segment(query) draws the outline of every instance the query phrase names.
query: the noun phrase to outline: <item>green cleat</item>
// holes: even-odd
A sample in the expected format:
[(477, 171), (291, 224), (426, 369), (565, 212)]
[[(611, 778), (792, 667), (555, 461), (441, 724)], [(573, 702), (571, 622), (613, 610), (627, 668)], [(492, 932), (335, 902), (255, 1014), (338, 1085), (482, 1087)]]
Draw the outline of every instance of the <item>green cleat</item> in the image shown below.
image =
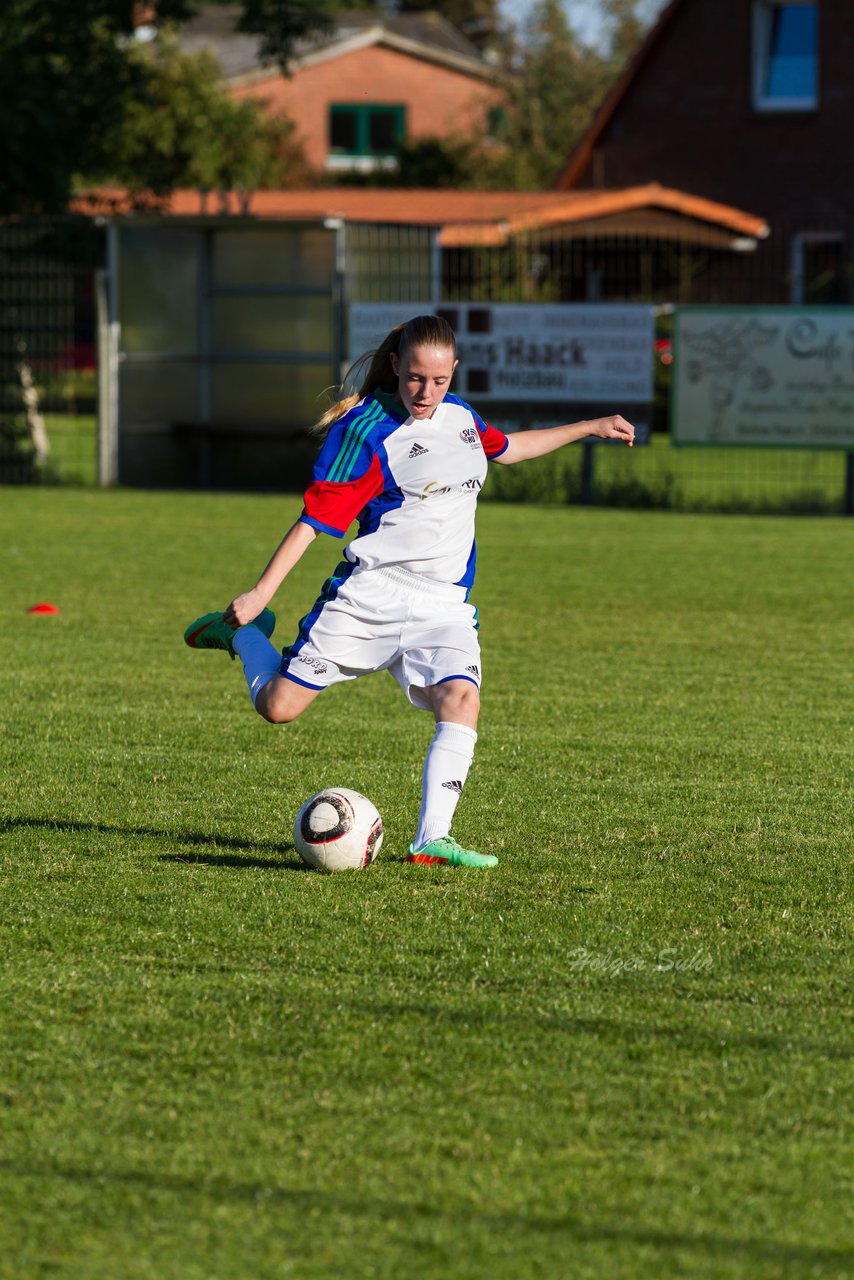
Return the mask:
[[(232, 644), (235, 630), (224, 622), (222, 612), (214, 612), (199, 617), (185, 630), (184, 641), (190, 647), (196, 649), (222, 649), (229, 653), (232, 659), (236, 657)], [(272, 611), (266, 608), (247, 625), (256, 627), (268, 639), (274, 631), (276, 619)]]
[(414, 845), (410, 845), (406, 861), (420, 864), (433, 865), (441, 864), (477, 868), (488, 868), (498, 865), (498, 858), (493, 855), (486, 855), (462, 848), (452, 836), (448, 835), (429, 842), (418, 850)]

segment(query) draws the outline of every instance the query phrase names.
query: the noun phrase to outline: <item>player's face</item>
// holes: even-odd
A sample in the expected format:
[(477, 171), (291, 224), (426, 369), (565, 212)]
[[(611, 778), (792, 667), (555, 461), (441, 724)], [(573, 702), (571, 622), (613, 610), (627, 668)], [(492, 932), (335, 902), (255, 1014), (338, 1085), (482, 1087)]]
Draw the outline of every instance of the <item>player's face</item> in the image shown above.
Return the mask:
[(401, 357), (392, 351), (390, 355), (393, 369), (398, 378), (398, 395), (404, 406), (413, 419), (420, 420), (429, 419), (448, 391), (457, 362), (451, 349), (420, 345), (405, 349)]

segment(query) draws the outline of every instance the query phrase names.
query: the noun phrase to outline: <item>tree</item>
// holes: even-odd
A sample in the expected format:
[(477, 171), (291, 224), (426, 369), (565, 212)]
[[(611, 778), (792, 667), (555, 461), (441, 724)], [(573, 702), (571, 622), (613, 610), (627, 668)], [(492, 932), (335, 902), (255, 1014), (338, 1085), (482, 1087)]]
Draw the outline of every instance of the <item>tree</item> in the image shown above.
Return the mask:
[(590, 47), (574, 33), (561, 0), (539, 0), (505, 60), (503, 82), (507, 86), (503, 120), (492, 139), (457, 139), (446, 145), (451, 163), (463, 153), (467, 175), (466, 185), (486, 188), (540, 189), (549, 187), (591, 120), (595, 110), (643, 36), (645, 25), (638, 15), (638, 0), (603, 0), (608, 39), (605, 50)]
[(502, 122), (489, 146), (482, 145), (475, 150), (471, 185), (496, 188), (537, 189), (549, 186), (566, 155), (586, 125), (610, 77), (606, 58), (580, 42), (572, 31), (560, 0), (538, 0), (505, 67), (506, 101)]
[[(132, 34), (132, 6), (129, 0), (79, 0), (70, 12), (63, 0), (7, 0), (0, 12), (0, 114), (3, 120), (0, 172), (0, 213), (61, 210), (66, 205), (73, 171), (92, 168), (138, 84), (138, 70), (127, 56), (127, 42)], [(163, 0), (168, 16), (186, 16), (184, 0)]]
[(129, 104), (121, 125), (112, 135), (102, 170), (86, 176), (95, 181), (112, 181), (132, 189), (146, 189), (160, 195), (181, 186), (205, 189), (257, 188), (292, 185), (308, 172), (302, 154), (292, 139), (293, 127), (286, 119), (269, 117), (258, 102), (234, 102), (219, 88), (219, 72), (215, 59), (207, 52), (188, 57), (180, 51), (175, 33), (166, 31), (153, 46), (141, 46), (132, 57), (144, 64), (145, 79)]
[[(294, 56), (297, 45), (300, 41), (329, 29), (334, 23), (336, 14), (342, 10), (370, 7), (362, 0), (240, 0), (240, 13), (236, 26), (237, 30), (261, 37), (261, 59), (277, 63), (285, 75)], [(223, 3), (231, 3), (231, 0), (217, 0)]]
[(613, 75), (617, 75), (637, 51), (650, 22), (639, 12), (639, 0), (602, 0), (608, 36), (608, 58)]
[[(74, 174), (102, 172), (112, 152), (112, 135), (121, 127), (133, 101), (143, 95), (148, 73), (134, 53), (134, 0), (39, 0), (1, 0), (0, 19), (0, 214), (60, 211), (67, 207)], [(357, 0), (242, 0), (239, 16), (240, 29), (263, 36), (263, 53), (286, 69), (297, 40), (325, 28), (338, 8), (353, 7)], [(189, 0), (157, 0), (158, 22), (186, 20), (196, 6)]]

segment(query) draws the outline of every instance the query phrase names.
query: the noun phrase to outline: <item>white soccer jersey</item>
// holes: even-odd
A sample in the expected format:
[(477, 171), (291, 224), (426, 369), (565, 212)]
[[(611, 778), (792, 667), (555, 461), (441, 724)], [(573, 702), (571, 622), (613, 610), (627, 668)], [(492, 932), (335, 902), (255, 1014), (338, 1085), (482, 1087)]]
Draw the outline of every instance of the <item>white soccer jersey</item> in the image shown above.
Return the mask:
[(356, 568), (398, 567), (439, 583), (459, 585), (468, 593), (475, 576), (474, 524), (477, 498), (486, 476), (488, 458), (498, 457), (507, 447), (507, 436), (484, 422), (471, 407), (453, 394), (447, 394), (430, 419), (415, 421), (395, 398), (379, 392), (365, 398), (332, 426), (314, 468), (314, 481), (306, 493), (302, 520), (323, 532), (342, 538), (353, 520), (358, 518), (358, 533), (345, 550), (345, 558)]

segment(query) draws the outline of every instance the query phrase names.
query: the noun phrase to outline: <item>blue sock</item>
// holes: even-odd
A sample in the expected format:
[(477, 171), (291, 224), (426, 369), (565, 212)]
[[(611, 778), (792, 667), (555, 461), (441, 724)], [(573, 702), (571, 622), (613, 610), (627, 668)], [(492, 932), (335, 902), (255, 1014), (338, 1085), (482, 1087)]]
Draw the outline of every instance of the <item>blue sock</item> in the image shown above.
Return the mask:
[(248, 625), (238, 629), (232, 639), (232, 647), (243, 663), (244, 673), (254, 707), (259, 692), (271, 679), (279, 675), (282, 661), (282, 655), (256, 626)]

